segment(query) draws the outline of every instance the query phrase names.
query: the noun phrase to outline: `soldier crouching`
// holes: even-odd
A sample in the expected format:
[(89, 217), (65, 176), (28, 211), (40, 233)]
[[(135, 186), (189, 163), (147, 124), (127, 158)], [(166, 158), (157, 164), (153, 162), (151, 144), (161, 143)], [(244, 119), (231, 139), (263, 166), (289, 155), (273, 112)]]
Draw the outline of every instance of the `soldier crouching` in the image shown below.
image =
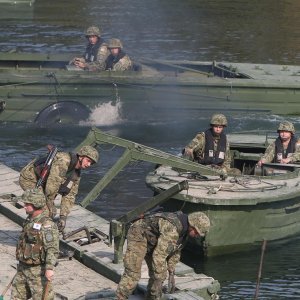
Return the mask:
[(129, 229), (127, 237), (127, 248), (124, 260), (124, 265), (125, 269), (118, 286), (116, 293), (116, 300), (127, 300), (134, 290), (141, 276), (141, 268), (144, 258), (148, 267), (149, 279), (146, 298), (148, 300), (161, 300), (163, 283), (167, 277), (168, 273), (172, 280), (171, 292), (175, 291), (175, 280), (174, 278), (175, 268), (180, 259), (181, 250), (188, 237), (194, 238), (205, 235), (210, 226), (210, 222), (207, 216), (201, 212), (195, 212), (188, 215), (181, 212), (169, 213), (156, 213), (134, 222)]

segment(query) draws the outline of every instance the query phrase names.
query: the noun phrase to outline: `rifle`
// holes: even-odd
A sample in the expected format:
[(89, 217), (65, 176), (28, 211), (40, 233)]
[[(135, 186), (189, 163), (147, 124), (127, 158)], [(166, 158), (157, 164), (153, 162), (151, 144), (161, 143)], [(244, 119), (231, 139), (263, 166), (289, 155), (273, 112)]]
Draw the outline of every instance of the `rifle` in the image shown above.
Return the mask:
[(58, 148), (54, 146), (48, 146), (49, 152), (41, 172), (40, 175), (40, 177), (37, 182), (36, 187), (37, 188), (43, 185), (45, 182), (49, 174), (53, 160), (55, 157), (58, 151)]

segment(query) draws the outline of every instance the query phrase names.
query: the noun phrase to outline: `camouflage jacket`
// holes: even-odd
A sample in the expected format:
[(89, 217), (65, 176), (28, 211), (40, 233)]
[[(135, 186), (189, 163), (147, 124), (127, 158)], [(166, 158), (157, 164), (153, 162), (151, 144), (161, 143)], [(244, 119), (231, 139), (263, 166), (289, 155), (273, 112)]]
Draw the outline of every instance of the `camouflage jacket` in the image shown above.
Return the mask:
[(84, 58), (87, 64), (85, 69), (89, 70), (90, 71), (104, 71), (105, 69), (106, 64), (105, 62), (110, 53), (106, 43), (102, 42), (101, 38), (99, 41), (98, 50), (96, 55), (92, 55), (90, 49), (89, 44), (88, 46), (85, 53)]
[(45, 264), (46, 269), (53, 269), (56, 263), (59, 251), (59, 233), (56, 224), (48, 217), (48, 213), (44, 210), (42, 213), (32, 219), (31, 216), (28, 216), (23, 225), (23, 229), (18, 242), (16, 250), (16, 257), (19, 261), (24, 263), (28, 265), (36, 265)]
[[(70, 153), (64, 152), (58, 152), (55, 157), (52, 164), (49, 175), (47, 179), (44, 187), (44, 191), (47, 201), (53, 202), (57, 194), (59, 194), (61, 189), (62, 185), (67, 183), (67, 187), (69, 188), (69, 192), (62, 194), (60, 213), (63, 217), (68, 215), (75, 201), (75, 198), (78, 192), (79, 185), (80, 181), (80, 172), (75, 171), (74, 166), (70, 171), (70, 166), (72, 159)], [(34, 165), (36, 160), (33, 160), (26, 166), (21, 170), (20, 175), (20, 184), (24, 190), (28, 188), (34, 188), (37, 181), (38, 180)]]
[(62, 195), (60, 213), (61, 216), (66, 216), (69, 214), (72, 207), (75, 201), (76, 195), (77, 195), (80, 181), (80, 176), (74, 176), (69, 173), (73, 173), (76, 169), (68, 170), (71, 162), (71, 157), (69, 153), (59, 152), (56, 156), (54, 160), (46, 183), (45, 190), (45, 195), (48, 201), (49, 200), (55, 201), (54, 200), (60, 189), (62, 185), (68, 180), (69, 176), (73, 177), (69, 184), (70, 191), (66, 195)]
[[(269, 163), (274, 162), (278, 162), (283, 158), (281, 153), (276, 153), (276, 141), (275, 141), (269, 145), (266, 150), (264, 154), (261, 158), (264, 162)], [(300, 139), (297, 139), (295, 145), (295, 149), (294, 153), (286, 153), (286, 156), (291, 159), (291, 163), (293, 163), (297, 161), (300, 161)], [(285, 152), (288, 149), (284, 149)]]
[(106, 70), (117, 71), (123, 71), (130, 70), (133, 68), (133, 64), (131, 60), (128, 55), (123, 52), (122, 51), (118, 57), (114, 57), (113, 55), (109, 55), (107, 58), (106, 63)]
[[(187, 215), (184, 214), (179, 218), (183, 220), (181, 222), (178, 217), (175, 213), (169, 213), (167, 217), (159, 216), (156, 214), (150, 218), (151, 221), (144, 219), (143, 223), (147, 226), (146, 235), (148, 242), (149, 247), (154, 246), (153, 254), (152, 256), (153, 262), (154, 271), (160, 274), (166, 272), (166, 269), (170, 271), (175, 271), (176, 264), (179, 262), (180, 258), (181, 251), (187, 239), (188, 231), (188, 226)], [(150, 222), (153, 223), (149, 228)]]
[[(195, 137), (186, 147), (192, 149), (194, 154), (194, 160), (200, 161), (204, 159), (205, 151), (205, 132), (200, 132), (202, 133), (198, 133)], [(226, 150), (224, 156), (224, 161), (221, 167), (224, 171), (229, 171), (231, 162), (230, 145), (227, 138), (226, 143)], [(215, 138), (214, 141), (214, 151), (217, 151), (219, 139)]]

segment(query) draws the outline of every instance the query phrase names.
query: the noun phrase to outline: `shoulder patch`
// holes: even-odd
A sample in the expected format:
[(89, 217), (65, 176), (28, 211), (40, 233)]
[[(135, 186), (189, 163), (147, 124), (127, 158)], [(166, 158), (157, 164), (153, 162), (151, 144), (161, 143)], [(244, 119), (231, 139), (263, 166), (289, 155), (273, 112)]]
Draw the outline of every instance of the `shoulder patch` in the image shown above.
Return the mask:
[(54, 239), (52, 232), (49, 230), (47, 232), (46, 230), (45, 236), (45, 240), (48, 242), (52, 242)]

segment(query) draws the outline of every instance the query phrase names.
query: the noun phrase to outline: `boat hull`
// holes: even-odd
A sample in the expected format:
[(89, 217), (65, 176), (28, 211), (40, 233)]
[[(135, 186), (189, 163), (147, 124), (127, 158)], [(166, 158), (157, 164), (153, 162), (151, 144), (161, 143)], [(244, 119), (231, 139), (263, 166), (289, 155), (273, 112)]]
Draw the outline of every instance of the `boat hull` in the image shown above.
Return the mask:
[(119, 99), (121, 103), (121, 114), (124, 119), (148, 120), (173, 119), (191, 119), (209, 111), (224, 111), (232, 113), (253, 112), (300, 115), (299, 97), (300, 87), (296, 74), (296, 66), (290, 66), (290, 72), (284, 72), (280, 66), (269, 65), (275, 75), (268, 77), (257, 72), (255, 67), (260, 70), (256, 65), (242, 64), (237, 64), (242, 70), (249, 71), (250, 76), (232, 72), (227, 68), (225, 73), (220, 74), (220, 70), (211, 63), (189, 62), (175, 63), (155, 61), (140, 64), (136, 71), (116, 72), (94, 72), (67, 70), (66, 66), (71, 55), (12, 54), (0, 54), (0, 122), (39, 122), (38, 114), (49, 107), (55, 109), (56, 103), (72, 102), (77, 110), (79, 106), (85, 109), (86, 114), (82, 114), (81, 119), (85, 119), (87, 113), (93, 111), (100, 105), (110, 102), (114, 103)]
[[(189, 180), (190, 188), (187, 193), (182, 192), (176, 195), (162, 205), (166, 211), (172, 211), (181, 210), (186, 213), (201, 211), (207, 214), (211, 222), (211, 227), (204, 240), (198, 240), (196, 244), (198, 251), (204, 252), (205, 256), (214, 256), (249, 250), (256, 248), (261, 245), (262, 241), (274, 242), (285, 241), (299, 236), (300, 232), (300, 189), (297, 183), (299, 181), (297, 170), (294, 178), (281, 179), (271, 178), (259, 179), (268, 183), (263, 189), (259, 186), (254, 189), (250, 187), (248, 193), (246, 188), (237, 189), (231, 182), (235, 179), (231, 178), (226, 182), (222, 182)], [(165, 173), (162, 175), (161, 171), (169, 167), (160, 167), (158, 171), (152, 172), (146, 178), (147, 185), (157, 193), (174, 184), (174, 178)], [(228, 190), (221, 192), (222, 188), (218, 191), (220, 186)], [(183, 180), (184, 175), (179, 177), (178, 180)], [(268, 185), (271, 187), (268, 191)]]
[[(200, 246), (206, 256), (215, 256), (256, 249), (261, 245), (263, 240), (270, 242), (288, 241), (300, 235), (300, 197), (296, 197), (273, 205), (262, 205), (242, 207), (231, 207), (225, 206), (217, 207), (206, 205), (200, 205), (188, 203), (184, 205), (183, 212), (190, 213), (196, 211), (204, 211), (209, 217), (212, 225), (210, 230), (206, 237), (204, 242), (199, 240), (197, 244), (192, 246)], [(167, 211), (180, 209), (184, 203), (180, 200), (176, 199), (172, 199), (163, 206)]]

